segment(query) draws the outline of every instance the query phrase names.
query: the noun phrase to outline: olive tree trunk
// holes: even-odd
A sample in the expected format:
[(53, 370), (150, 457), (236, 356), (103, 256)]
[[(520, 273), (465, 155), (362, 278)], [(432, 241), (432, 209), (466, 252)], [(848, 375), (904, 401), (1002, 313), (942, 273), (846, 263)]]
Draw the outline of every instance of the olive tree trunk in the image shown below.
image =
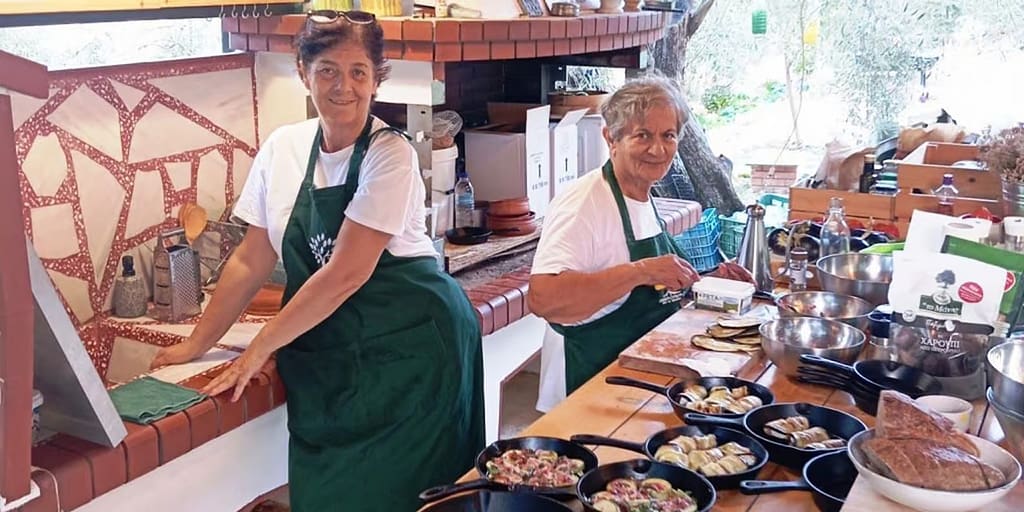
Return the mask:
[[(740, 200), (731, 182), (732, 164), (727, 158), (715, 154), (711, 149), (704, 131), (696, 117), (690, 114), (684, 127), (677, 151), (692, 185), (697, 200), (706, 208), (716, 207), (720, 213), (728, 215), (743, 208), (743, 204)], [(660, 73), (681, 83), (684, 79), (687, 43), (689, 39), (699, 28), (715, 0), (704, 0), (687, 14), (684, 21), (667, 29), (665, 37), (657, 42), (652, 52), (655, 67)]]

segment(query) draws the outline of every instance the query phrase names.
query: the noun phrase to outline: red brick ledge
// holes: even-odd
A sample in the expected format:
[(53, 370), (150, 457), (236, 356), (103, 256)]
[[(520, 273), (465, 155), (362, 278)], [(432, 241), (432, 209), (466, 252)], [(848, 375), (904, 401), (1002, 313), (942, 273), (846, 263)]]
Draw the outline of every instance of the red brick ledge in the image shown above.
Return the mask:
[[(385, 36), (385, 53), (388, 58), (410, 60), (444, 62), (491, 60), (524, 59), (619, 50), (651, 44), (660, 39), (670, 19), (669, 13), (650, 11), (616, 14), (593, 14), (575, 18), (542, 17), (507, 20), (408, 19), (398, 18), (382, 18), (381, 23)], [(305, 14), (255, 18), (223, 18), (222, 30), (229, 34), (229, 46), (234, 50), (292, 53), (293, 36), (304, 26)]]
[[(61, 510), (72, 510), (120, 486), (152, 471), (197, 447), (285, 403), (284, 387), (276, 369), (276, 362), (271, 359), (250, 383), (241, 399), (234, 403), (230, 403), (231, 391), (207, 399), (182, 412), (168, 416), (149, 425), (139, 425), (127, 422), (128, 435), (118, 447), (110, 448), (61, 434), (32, 449), (32, 465), (43, 469), (33, 472), (32, 478), (39, 485), (42, 495), (18, 510), (22, 512), (57, 512), (58, 490)], [(225, 369), (225, 365), (188, 379), (181, 385), (199, 390)]]

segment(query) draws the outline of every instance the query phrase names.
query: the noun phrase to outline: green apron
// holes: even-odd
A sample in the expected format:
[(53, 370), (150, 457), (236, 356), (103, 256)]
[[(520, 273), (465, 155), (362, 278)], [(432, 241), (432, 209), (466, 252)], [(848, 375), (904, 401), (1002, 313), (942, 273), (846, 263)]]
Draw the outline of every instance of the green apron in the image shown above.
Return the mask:
[[(613, 312), (589, 323), (572, 326), (552, 324), (553, 329), (564, 336), (564, 352), (567, 396), (615, 360), (619, 353), (681, 308), (679, 303), (660, 304), (661, 294), (650, 286), (641, 286), (633, 289), (625, 303)], [(616, 202), (622, 223), (631, 262), (668, 254), (682, 255), (671, 236), (664, 232), (664, 224), (658, 216), (663, 228), (660, 234), (641, 240), (636, 240), (622, 192), (614, 173), (610, 159), (602, 168), (603, 177), (608, 183)], [(649, 198), (656, 215), (657, 211), (653, 201)]]
[[(464, 292), (450, 276), (441, 272), (434, 257), (403, 258), (394, 256), (385, 250), (369, 280), (329, 317), (277, 352), (277, 365), (287, 391), (289, 442), (289, 478), (291, 507), (294, 512), (389, 512), (417, 510), (420, 490), (454, 481), (471, 466), (485, 439), (481, 332), (477, 318)], [(323, 133), (319, 128), (311, 149), (305, 175), (283, 237), (282, 257), (287, 276), (284, 300), (286, 304), (309, 277), (329, 260), (346, 208), (357, 189), (360, 167), (373, 138), (371, 117), (356, 143), (344, 185), (315, 189), (313, 178)]]

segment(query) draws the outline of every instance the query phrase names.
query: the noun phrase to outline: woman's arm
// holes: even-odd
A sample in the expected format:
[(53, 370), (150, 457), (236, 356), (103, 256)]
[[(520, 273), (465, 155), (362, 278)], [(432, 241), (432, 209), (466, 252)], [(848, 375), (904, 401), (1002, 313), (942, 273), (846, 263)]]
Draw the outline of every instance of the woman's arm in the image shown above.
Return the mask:
[(666, 255), (614, 266), (601, 271), (590, 273), (575, 271), (566, 271), (556, 274), (535, 274), (531, 276), (528, 299), (530, 310), (547, 321), (560, 324), (570, 324), (585, 320), (604, 307), (625, 295), (638, 286), (649, 285), (663, 285), (672, 290), (688, 288), (700, 277), (686, 261), (674, 255)]
[(187, 340), (176, 345), (162, 349), (151, 362), (151, 367), (155, 368), (163, 365), (187, 362), (207, 352), (228, 330), (238, 319), (245, 307), (268, 278), (277, 262), (277, 256), (270, 242), (266, 229), (253, 226), (249, 226), (242, 241), (225, 264), (217, 283), (217, 287), (199, 322)]
[(324, 267), (314, 273), (301, 287), (280, 313), (263, 327), (251, 344), (262, 350), (272, 352), (290, 343), (299, 336), (320, 323), (333, 313), (367, 281), (375, 269), (379, 259), (392, 235), (366, 227), (347, 218), (339, 231), (334, 250), (336, 257), (332, 257)]

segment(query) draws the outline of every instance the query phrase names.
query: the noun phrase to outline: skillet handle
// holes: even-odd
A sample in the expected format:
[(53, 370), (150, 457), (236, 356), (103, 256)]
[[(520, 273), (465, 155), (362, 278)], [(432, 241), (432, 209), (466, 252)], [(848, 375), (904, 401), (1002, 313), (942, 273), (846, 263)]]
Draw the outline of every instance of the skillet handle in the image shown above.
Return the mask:
[(683, 418), (684, 422), (689, 425), (705, 425), (725, 427), (738, 427), (743, 431), (743, 417), (735, 418), (726, 418), (697, 413), (684, 413)]
[(507, 487), (501, 484), (496, 483), (486, 479), (478, 479), (471, 481), (458, 484), (444, 485), (433, 487), (423, 491), (419, 495), (419, 499), (425, 503), (433, 502), (467, 491), (480, 489), (501, 490), (505, 490)]
[(661, 394), (666, 394), (668, 389), (668, 388), (651, 383), (627, 377), (619, 376), (610, 376), (605, 379), (606, 384), (629, 386), (643, 389)]
[(575, 443), (585, 445), (599, 445), (616, 447), (639, 453), (644, 453), (644, 445), (641, 443), (637, 443), (601, 436), (585, 434), (578, 434), (570, 437), (570, 440)]
[(755, 495), (795, 490), (806, 491), (811, 490), (810, 486), (801, 479), (794, 481), (770, 481), (750, 480), (740, 481), (740, 492), (745, 495)]
[(800, 362), (806, 364), (837, 371), (846, 376), (852, 376), (854, 373), (853, 367), (839, 362), (812, 354), (800, 354)]

